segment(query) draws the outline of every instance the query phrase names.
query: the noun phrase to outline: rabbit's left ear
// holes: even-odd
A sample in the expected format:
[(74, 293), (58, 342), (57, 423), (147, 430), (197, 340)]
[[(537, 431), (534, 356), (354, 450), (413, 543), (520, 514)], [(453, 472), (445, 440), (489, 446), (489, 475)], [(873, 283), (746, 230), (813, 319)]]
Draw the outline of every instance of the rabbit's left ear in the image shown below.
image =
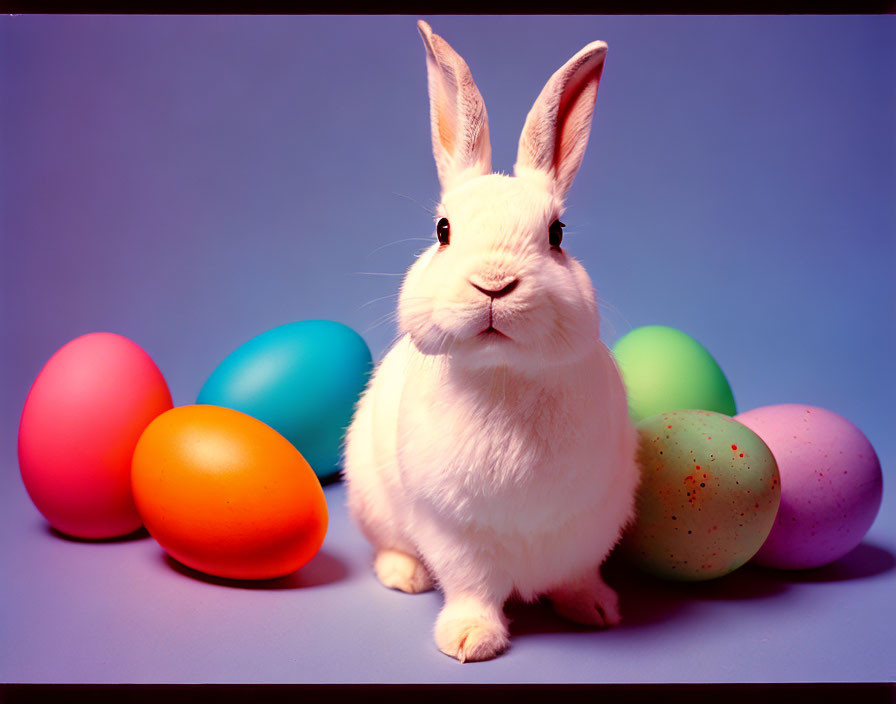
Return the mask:
[(549, 176), (553, 183), (554, 193), (563, 201), (581, 164), (589, 136), (598, 88), (607, 48), (605, 42), (597, 41), (589, 44), (576, 54), (550, 78), (528, 114), (519, 143), (515, 174), (519, 175), (528, 168)]
[(491, 173), (491, 152), (487, 114), (483, 100), (466, 63), (443, 38), (433, 32), (427, 23), (420, 19), (418, 26), (426, 51), (433, 151), (443, 192), (472, 176)]

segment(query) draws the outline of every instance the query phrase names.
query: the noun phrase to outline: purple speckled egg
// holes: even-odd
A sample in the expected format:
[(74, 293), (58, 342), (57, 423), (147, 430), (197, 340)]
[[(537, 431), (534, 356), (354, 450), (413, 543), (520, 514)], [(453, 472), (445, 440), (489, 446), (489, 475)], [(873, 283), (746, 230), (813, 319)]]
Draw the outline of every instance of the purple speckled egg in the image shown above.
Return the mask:
[(781, 502), (773, 527), (766, 541), (754, 558), (755, 564), (781, 569), (806, 569), (827, 565), (845, 555), (858, 545), (873, 523), (882, 501), (882, 471), (877, 455), (865, 435), (848, 420), (823, 408), (797, 404), (782, 404), (762, 407), (739, 414), (736, 419), (756, 433), (772, 451), (780, 472)]

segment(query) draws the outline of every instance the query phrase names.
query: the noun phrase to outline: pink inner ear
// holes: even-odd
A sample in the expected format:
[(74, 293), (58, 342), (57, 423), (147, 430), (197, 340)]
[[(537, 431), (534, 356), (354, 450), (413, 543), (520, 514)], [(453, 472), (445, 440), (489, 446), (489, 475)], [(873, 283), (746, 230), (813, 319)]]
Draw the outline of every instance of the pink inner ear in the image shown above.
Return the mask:
[(553, 74), (539, 95), (528, 115), (520, 139), (516, 168), (525, 168), (539, 171), (552, 178), (554, 194), (562, 200), (566, 195), (582, 162), (589, 135), (606, 48), (602, 42), (591, 42)]
[[(563, 163), (568, 165), (573, 156), (576, 151), (584, 151), (588, 135), (590, 131), (590, 122), (593, 112), (598, 85), (598, 80), (581, 80), (569, 97), (561, 102), (558, 118), (558, 128), (557, 147), (554, 157), (554, 168), (558, 175)], [(578, 166), (576, 162), (574, 169)]]
[(576, 72), (564, 89), (558, 109), (557, 126), (553, 166), (557, 178), (568, 186), (579, 166), (587, 143), (602, 66), (595, 71), (594, 62), (602, 59), (602, 55), (584, 63)]
[(439, 103), (437, 107), (438, 137), (443, 149), (450, 155), (454, 153), (455, 145), (455, 133), (450, 122), (451, 118), (446, 113), (445, 104)]

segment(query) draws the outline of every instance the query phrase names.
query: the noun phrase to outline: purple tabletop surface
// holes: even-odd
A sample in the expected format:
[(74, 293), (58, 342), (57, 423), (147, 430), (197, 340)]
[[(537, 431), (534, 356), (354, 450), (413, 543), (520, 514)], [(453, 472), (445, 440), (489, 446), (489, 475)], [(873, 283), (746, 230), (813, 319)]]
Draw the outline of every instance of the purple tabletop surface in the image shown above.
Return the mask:
[(15, 440), (23, 402), (42, 365), (64, 343), (87, 332), (115, 331), (142, 345), (162, 369), (177, 405), (190, 404), (215, 366), (239, 344), (277, 325), (308, 318), (337, 319), (359, 331), (378, 361), (395, 336), (394, 307), (401, 274), (433, 237), (432, 213), (439, 191), (431, 151), (424, 54), (413, 17), (25, 16), (0, 16), (0, 682), (75, 683), (469, 683), (858, 682), (896, 680), (893, 628), (896, 587), (896, 435), (894, 431), (896, 301), (896, 16), (652, 17), (424, 16), (468, 62), (488, 107), (495, 169), (510, 172), (524, 116), (549, 76), (582, 46), (598, 38), (610, 45), (589, 146), (568, 201), (564, 246), (586, 266), (596, 284), (607, 344), (640, 325), (663, 324), (683, 330), (703, 344), (724, 369), (740, 411), (776, 403), (806, 403), (838, 412), (861, 428), (877, 451), (884, 471), (884, 500), (876, 522), (857, 549), (831, 566), (807, 572), (779, 572), (747, 566), (717, 581), (689, 585), (653, 581), (612, 558), (606, 579), (621, 592), (623, 624), (595, 632), (564, 623), (544, 607), (511, 605), (512, 647), (497, 660), (462, 665), (437, 651), (430, 633), (442, 599), (437, 592), (411, 596), (381, 587), (370, 570), (371, 550), (346, 514), (342, 484), (326, 486), (331, 522), (323, 548), (311, 562), (290, 577), (264, 583), (237, 583), (200, 575), (170, 560), (150, 536), (106, 542), (71, 541), (53, 532), (28, 499), (18, 471)]

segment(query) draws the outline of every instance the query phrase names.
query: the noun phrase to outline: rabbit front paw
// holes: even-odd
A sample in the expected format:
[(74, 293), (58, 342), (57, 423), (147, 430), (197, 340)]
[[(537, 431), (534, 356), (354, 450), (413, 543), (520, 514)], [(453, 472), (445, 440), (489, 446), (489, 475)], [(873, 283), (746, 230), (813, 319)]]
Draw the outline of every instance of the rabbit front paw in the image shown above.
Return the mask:
[(396, 550), (382, 549), (377, 552), (374, 564), (374, 570), (381, 583), (387, 587), (410, 593), (419, 593), (433, 589), (433, 583), (429, 573), (420, 560), (413, 556)]
[(500, 609), (489, 608), (474, 598), (447, 602), (440, 613), (435, 626), (435, 640), (438, 647), (445, 654), (455, 658), (461, 662), (487, 660), (493, 658), (506, 649), (509, 644), (508, 631), (505, 619)]

